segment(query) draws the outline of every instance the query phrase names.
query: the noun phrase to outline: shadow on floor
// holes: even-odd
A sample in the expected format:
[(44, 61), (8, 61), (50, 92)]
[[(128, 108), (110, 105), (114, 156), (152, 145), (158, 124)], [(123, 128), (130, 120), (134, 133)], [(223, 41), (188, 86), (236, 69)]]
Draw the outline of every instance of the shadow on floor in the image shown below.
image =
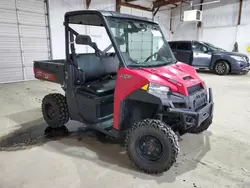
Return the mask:
[(47, 142), (50, 141), (54, 140), (58, 140), (79, 134), (79, 135), (90, 136), (95, 136), (93, 132), (87, 131), (81, 131), (85, 129), (84, 128), (81, 123), (76, 122), (72, 121), (65, 126), (63, 126), (59, 128), (53, 129), (49, 127), (43, 119), (44, 118), (41, 118), (36, 120), (28, 122), (25, 123), (20, 125), (21, 128), (11, 133), (0, 138), (0, 150), (3, 151), (13, 151), (27, 149), (33, 146), (37, 146), (42, 145)]
[(201, 69), (196, 69), (197, 73), (208, 74), (214, 75), (216, 74), (212, 72), (212, 71), (204, 69), (205, 70)]
[[(178, 157), (177, 162), (168, 172), (158, 175), (148, 175), (138, 171), (129, 160), (124, 149), (123, 144), (119, 141), (101, 136), (94, 131), (88, 130), (87, 132), (82, 125), (76, 122), (69, 122), (67, 125), (57, 129), (46, 128), (46, 123), (41, 119), (38, 120), (32, 122), (33, 126), (29, 127), (22, 125), (20, 129), (10, 134), (0, 138), (0, 147), (1, 151), (12, 151), (28, 149), (30, 147), (42, 145), (47, 142), (48, 143), (43, 148), (51, 151), (62, 153), (69, 156), (90, 161), (104, 167), (108, 170), (115, 170), (126, 174), (130, 174), (136, 178), (151, 180), (155, 180), (157, 183), (174, 182), (176, 177), (187, 172), (195, 169), (199, 163), (205, 165), (201, 160), (211, 148), (210, 147), (210, 139), (211, 133), (207, 132), (197, 135), (190, 135), (188, 134), (183, 136), (180, 142), (181, 152)], [(82, 171), (79, 166), (79, 171)], [(84, 173), (83, 171), (78, 173)]]
[[(17, 124), (21, 124), (21, 127), (24, 128), (26, 127), (27, 128), (32, 126), (42, 120), (41, 117), (42, 113), (41, 112), (41, 108), (34, 108), (36, 109), (32, 109), (23, 111), (16, 113), (11, 114), (5, 117), (8, 118), (12, 121), (16, 122)], [(31, 119), (32, 116), (32, 119), (36, 119), (34, 121), (30, 121)]]
[[(204, 69), (205, 70), (201, 69), (196, 69), (197, 73), (201, 74), (205, 74), (209, 75), (220, 76), (216, 74), (212, 71)], [(249, 74), (237, 73), (230, 73), (227, 75), (222, 75), (225, 76), (246, 76)]]

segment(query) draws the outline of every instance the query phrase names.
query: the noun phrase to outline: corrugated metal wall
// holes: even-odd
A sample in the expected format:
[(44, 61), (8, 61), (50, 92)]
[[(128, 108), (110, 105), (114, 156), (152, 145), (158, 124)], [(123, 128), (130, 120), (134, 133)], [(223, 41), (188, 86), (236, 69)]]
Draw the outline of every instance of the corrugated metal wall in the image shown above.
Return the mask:
[(17, 81), (28, 80), (33, 79), (33, 70), (32, 66), (34, 60), (38, 60), (51, 58), (50, 55), (50, 44), (48, 24), (46, 4), (43, 0), (1, 0), (0, 3), (0, 83), (12, 82)]

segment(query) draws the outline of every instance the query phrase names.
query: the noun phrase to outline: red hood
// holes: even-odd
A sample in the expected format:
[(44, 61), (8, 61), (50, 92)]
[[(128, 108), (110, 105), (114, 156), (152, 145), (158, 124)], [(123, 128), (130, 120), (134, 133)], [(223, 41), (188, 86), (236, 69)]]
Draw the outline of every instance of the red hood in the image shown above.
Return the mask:
[(144, 69), (138, 71), (138, 73), (149, 80), (149, 82), (167, 86), (174, 92), (178, 92), (182, 94), (187, 96), (188, 94), (187, 88), (194, 85), (201, 83), (203, 88), (204, 88), (203, 82), (198, 76), (195, 69), (192, 67), (186, 64), (178, 62), (178, 63), (171, 65), (159, 67), (149, 68), (142, 68)]

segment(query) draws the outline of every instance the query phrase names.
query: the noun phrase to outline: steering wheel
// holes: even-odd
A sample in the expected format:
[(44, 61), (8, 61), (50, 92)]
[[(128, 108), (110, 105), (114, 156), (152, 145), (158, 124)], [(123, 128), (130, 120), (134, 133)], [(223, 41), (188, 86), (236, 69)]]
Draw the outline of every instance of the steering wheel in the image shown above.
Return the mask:
[(157, 52), (155, 52), (155, 53), (151, 55), (147, 58), (146, 59), (144, 62), (146, 62), (153, 57), (156, 57), (154, 58), (158, 59), (160, 54)]

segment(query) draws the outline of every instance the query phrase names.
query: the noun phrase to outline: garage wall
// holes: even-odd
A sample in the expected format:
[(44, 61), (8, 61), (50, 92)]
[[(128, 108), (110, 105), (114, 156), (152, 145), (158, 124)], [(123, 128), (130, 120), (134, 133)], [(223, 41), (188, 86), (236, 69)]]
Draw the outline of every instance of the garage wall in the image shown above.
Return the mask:
[(92, 9), (102, 10), (106, 10), (115, 11), (116, 7), (115, 8), (116, 2), (116, 0), (91, 0), (91, 3), (89, 8)]
[(234, 43), (235, 43), (237, 34), (237, 29), (238, 15), (239, 5), (238, 0), (227, 0), (227, 4), (226, 5), (224, 0), (223, 0), (219, 3), (218, 3), (207, 5), (204, 6), (203, 17), (203, 26), (200, 32), (199, 40), (208, 41), (227, 50), (232, 51)]
[(56, 59), (65, 58), (65, 35), (63, 23), (64, 19), (64, 14), (69, 11), (80, 10), (85, 8), (85, 3), (81, 0), (49, 0), (49, 11), (50, 23), (51, 35), (52, 51), (53, 59)]
[[(250, 40), (249, 36), (250, 26), (250, 0), (243, 0), (242, 21), (240, 26), (237, 25), (238, 21), (239, 1), (237, 0), (221, 0), (221, 2), (219, 3), (204, 5), (203, 8), (203, 24), (201, 29), (196, 29), (196, 23), (187, 23), (180, 21), (180, 8), (173, 9), (173, 24), (174, 32), (171, 36), (171, 40), (201, 40), (209, 42), (221, 47), (232, 52), (234, 43), (237, 41), (239, 45), (239, 51), (246, 54), (250, 55), (247, 51), (247, 47), (250, 46)], [(185, 10), (189, 7), (183, 7), (183, 10)], [(206, 0), (203, 2), (208, 2), (212, 0)], [(195, 8), (199, 8), (197, 5)]]
[[(63, 23), (64, 19), (64, 14), (69, 11), (81, 10), (86, 9), (86, 4), (85, 0), (49, 0), (49, 7), (51, 31), (52, 47), (53, 60), (54, 59), (58, 59), (65, 58), (65, 44), (64, 35), (65, 35)], [(105, 5), (103, 1), (97, 0), (92, 0), (89, 9), (108, 10), (115, 10), (115, 0), (105, 0)], [(88, 27), (83, 28), (80, 33), (90, 35), (94, 40), (98, 40), (105, 44), (108, 41), (104, 41), (104, 36), (102, 35), (102, 31), (101, 31), (97, 29), (92, 29)], [(86, 48), (87, 52), (88, 48)]]
[[(242, 25), (238, 26), (237, 31), (236, 41), (238, 41), (239, 45), (239, 51), (244, 52), (245, 52), (248, 47), (249, 45), (250, 47), (250, 39), (249, 35), (250, 31), (250, 0), (244, 0), (242, 11), (242, 17), (241, 24)], [(248, 55), (250, 58), (250, 54), (248, 51)]]
[(171, 39), (170, 28), (170, 19), (171, 15), (170, 13), (172, 12), (165, 10), (161, 11), (157, 11), (159, 12), (155, 15), (154, 20), (156, 22), (160, 25), (161, 29), (164, 34), (165, 37), (167, 41)]
[(242, 18), (241, 25), (237, 26), (238, 22), (239, 0), (223, 0), (219, 3), (204, 6), (204, 11), (203, 26), (200, 32), (199, 39), (209, 41), (227, 50), (232, 51), (234, 43), (238, 41), (239, 47), (239, 51), (248, 54), (250, 57), (250, 53), (247, 52), (247, 47), (250, 46), (250, 40), (249, 36), (250, 26), (250, 0), (243, 0)]
[[(181, 21), (180, 12), (180, 8), (174, 8), (176, 9), (172, 9), (172, 30), (173, 32), (170, 38), (173, 40), (197, 40), (198, 38), (198, 31), (196, 28), (196, 24), (194, 23), (189, 23)], [(182, 13), (184, 10), (188, 10), (188, 7), (184, 7), (183, 5)]]
[(146, 17), (150, 19), (152, 19), (152, 12), (141, 10), (133, 8), (125, 7), (126, 6), (121, 6), (120, 11), (121, 13), (134, 15), (137, 16)]
[[(87, 26), (87, 34), (91, 36), (93, 42), (95, 42), (100, 50), (103, 50), (107, 48), (111, 43), (111, 42), (105, 28), (103, 27), (99, 27)], [(97, 0), (92, 0), (89, 9), (105, 10), (114, 11), (115, 11), (116, 7), (116, 1), (114, 0), (105, 0), (105, 4), (103, 1)], [(93, 48), (87, 47), (87, 51), (85, 52), (94, 52)], [(114, 49), (112, 48), (109, 52), (110, 52)]]
[[(64, 28), (63, 24), (64, 14), (69, 11), (86, 9), (86, 5), (85, 0), (49, 0), (49, 11), (51, 30), (51, 35), (52, 49), (53, 59), (58, 59), (65, 58), (65, 47), (64, 32)], [(88, 27), (84, 27), (81, 31), (82, 34), (86, 34), (90, 35), (93, 41), (97, 42), (99, 49), (103, 49), (109, 45), (111, 41), (107, 37), (105, 31), (104, 33), (103, 28)], [(116, 0), (105, 0), (105, 4), (102, 0), (92, 0), (89, 9), (108, 10), (115, 11)], [(121, 6), (121, 13), (131, 14), (134, 15), (146, 17), (152, 19), (152, 13), (148, 11), (144, 11), (132, 8)], [(86, 47), (85, 51), (81, 47), (81, 52), (91, 52), (91, 48)]]

